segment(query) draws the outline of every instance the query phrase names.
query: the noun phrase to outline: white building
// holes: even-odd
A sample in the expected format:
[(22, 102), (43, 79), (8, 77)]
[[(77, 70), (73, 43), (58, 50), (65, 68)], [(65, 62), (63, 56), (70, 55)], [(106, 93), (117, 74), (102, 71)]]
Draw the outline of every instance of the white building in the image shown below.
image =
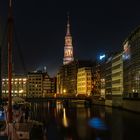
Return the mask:
[(113, 57), (112, 62), (112, 105), (115, 106), (121, 106), (122, 101), (123, 87), (123, 63), (122, 56), (122, 52), (121, 52), (117, 54)]

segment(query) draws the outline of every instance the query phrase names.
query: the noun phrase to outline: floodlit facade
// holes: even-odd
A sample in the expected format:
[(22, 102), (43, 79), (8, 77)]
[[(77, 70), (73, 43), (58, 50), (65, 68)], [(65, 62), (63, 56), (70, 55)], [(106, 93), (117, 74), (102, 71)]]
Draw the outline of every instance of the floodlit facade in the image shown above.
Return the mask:
[(113, 56), (111, 56), (107, 59), (106, 64), (105, 72), (106, 70), (105, 75), (105, 104), (109, 106), (112, 106), (112, 60)]
[(70, 96), (73, 95), (71, 96), (75, 96), (77, 93), (77, 77), (78, 69), (84, 67), (91, 67), (93, 66), (93, 62), (90, 60), (75, 60), (73, 61), (68, 64), (61, 66), (57, 75), (57, 93), (62, 94), (66, 94)]
[(112, 60), (112, 104), (115, 106), (121, 106), (122, 101), (123, 89), (123, 65), (122, 52), (119, 53), (115, 55), (114, 56)]
[(92, 68), (90, 67), (82, 67), (84, 68), (80, 68), (78, 69), (77, 78), (77, 95), (82, 94), (87, 96), (91, 95), (92, 89)]
[(68, 15), (67, 29), (67, 30), (65, 38), (65, 42), (64, 53), (63, 64), (65, 65), (73, 61), (74, 60), (73, 53), (73, 52), (72, 37), (70, 33), (70, 28), (69, 17)]
[(105, 91), (106, 95), (105, 99), (113, 101), (112, 100), (112, 56), (111, 56), (107, 59), (106, 63), (106, 67), (105, 71), (106, 69), (105, 78)]
[[(22, 75), (14, 75), (12, 78), (12, 89), (11, 93), (12, 91), (12, 96), (14, 97), (18, 96), (16, 97), (26, 97), (27, 95), (27, 77)], [(2, 81), (2, 96), (3, 98), (7, 98), (8, 96), (8, 78), (3, 78)]]

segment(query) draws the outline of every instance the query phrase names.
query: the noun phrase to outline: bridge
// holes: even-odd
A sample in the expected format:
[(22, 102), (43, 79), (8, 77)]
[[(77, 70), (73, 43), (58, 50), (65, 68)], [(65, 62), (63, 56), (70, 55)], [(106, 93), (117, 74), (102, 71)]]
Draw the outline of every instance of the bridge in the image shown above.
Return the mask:
[(62, 101), (67, 100), (80, 100), (91, 101), (91, 97), (73, 97), (65, 96), (61, 97), (63, 96), (56, 97), (50, 96), (46, 96), (48, 97), (26, 97), (25, 100), (28, 101), (42, 101), (55, 100), (64, 100)]
[(82, 104), (86, 107), (91, 105), (92, 104), (92, 100), (91, 97), (49, 97), (41, 98), (37, 97), (35, 98), (26, 98), (25, 100), (28, 102), (45, 102), (49, 101), (52, 107), (55, 107), (56, 106), (56, 102), (58, 101), (62, 101), (60, 102), (66, 107), (72, 106), (70, 105), (74, 103), (78, 104)]
[[(59, 101), (65, 106), (67, 107), (68, 106), (72, 103), (73, 105), (73, 103), (78, 104), (85, 104), (83, 105), (88, 106), (92, 104), (92, 97), (80, 96), (81, 97), (69, 96), (58, 96), (56, 97), (52, 96), (48, 96), (46, 97), (27, 97), (23, 98), (25, 99), (25, 101), (29, 102), (33, 102), (31, 103), (36, 102), (34, 103), (39, 102), (37, 103), (41, 102), (39, 103), (48, 102), (48, 101), (53, 105), (51, 106), (56, 106), (56, 102)], [(5, 98), (4, 97), (3, 102), (5, 102), (9, 99)]]

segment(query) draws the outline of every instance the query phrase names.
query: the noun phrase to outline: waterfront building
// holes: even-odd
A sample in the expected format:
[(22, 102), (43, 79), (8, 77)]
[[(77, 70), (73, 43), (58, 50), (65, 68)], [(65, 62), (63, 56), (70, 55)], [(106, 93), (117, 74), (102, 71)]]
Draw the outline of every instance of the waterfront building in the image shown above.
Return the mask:
[(59, 94), (61, 93), (62, 89), (61, 88), (61, 84), (60, 71), (57, 73), (56, 82), (56, 93)]
[(61, 66), (57, 75), (57, 92), (61, 94), (72, 95), (74, 95), (74, 97), (77, 93), (77, 78), (78, 68), (87, 67), (91, 67), (93, 66), (93, 62), (90, 60), (75, 60), (73, 61), (68, 64)]
[(124, 97), (127, 98), (140, 98), (140, 26), (139, 26), (130, 34), (124, 42), (123, 45), (123, 53), (124, 69)]
[(110, 52), (106, 53), (102, 55), (101, 54), (99, 58), (96, 62), (96, 63), (93, 68), (93, 92), (94, 98), (99, 99), (106, 99), (108, 103), (112, 105), (112, 61), (113, 57), (118, 53), (115, 52)]
[[(13, 75), (12, 78), (12, 92), (11, 90), (12, 94), (12, 97), (16, 97), (14, 96), (21, 97), (26, 97), (27, 93), (27, 76), (23, 75)], [(8, 96), (8, 78), (2, 78), (2, 96), (3, 98), (7, 98)]]
[(56, 78), (51, 78), (46, 71), (37, 71), (33, 72), (29, 72), (28, 75), (28, 84), (27, 89), (28, 93), (27, 91), (28, 95), (26, 96), (31, 97), (45, 97), (50, 96), (56, 93)]
[(90, 96), (92, 92), (93, 87), (92, 89), (92, 82), (93, 84), (92, 79), (92, 67), (82, 67), (84, 68), (80, 68), (78, 69), (77, 78), (77, 97), (79, 95), (83, 95)]
[(101, 93), (100, 91), (101, 89), (101, 80), (100, 76), (101, 78), (100, 69), (100, 65), (96, 64), (95, 65), (94, 67), (93, 65), (93, 94), (94, 98), (99, 98)]
[(67, 95), (69, 92), (69, 94), (73, 94), (75, 93), (76, 95), (76, 89), (77, 73), (77, 65), (75, 60), (74, 62), (73, 52), (72, 37), (70, 33), (70, 28), (69, 17), (68, 15), (67, 28), (65, 39), (64, 53), (63, 64), (60, 68), (57, 74), (57, 89), (56, 93), (59, 94)]
[(51, 79), (50, 77), (51, 85), (51, 94), (55, 94), (56, 92), (56, 77), (52, 77)]
[(112, 106), (112, 60), (113, 56), (111, 56), (107, 59), (106, 63), (105, 74), (105, 104), (111, 106)]
[(122, 56), (122, 52), (121, 52), (117, 53), (117, 54), (113, 56), (112, 61), (112, 105), (115, 106), (121, 106), (122, 104), (123, 87), (123, 63)]
[(63, 64), (65, 65), (73, 61), (74, 60), (73, 53), (73, 52), (72, 37), (70, 33), (70, 29), (69, 16), (68, 17), (67, 26), (67, 30), (65, 38), (65, 42), (64, 53)]
[(99, 98), (105, 99), (105, 58), (101, 61), (96, 62), (96, 63), (93, 68), (93, 94), (94, 98), (100, 99)]
[(27, 97), (43, 97), (43, 76), (42, 71), (37, 71), (33, 72), (29, 72), (27, 78), (28, 76), (28, 84), (27, 89), (28, 93), (27, 91)]
[(69, 18), (68, 16), (67, 29), (67, 30), (65, 38), (64, 56), (63, 60), (63, 64), (60, 68), (57, 74), (57, 93), (60, 94), (72, 96), (75, 96), (77, 92), (77, 76), (78, 68), (84, 67), (89, 65), (89, 62), (91, 65), (91, 60), (87, 61), (88, 60), (81, 61), (83, 60), (74, 60), (73, 53), (72, 37), (70, 33), (70, 27)]
[(43, 97), (45, 97), (49, 94), (52, 93), (51, 88), (51, 80), (47, 72), (43, 73), (42, 74), (42, 87)]
[(106, 68), (105, 71), (106, 69), (105, 78), (105, 87), (106, 95), (106, 99), (112, 99), (112, 56), (108, 58), (106, 62)]
[(76, 94), (77, 84), (77, 61), (73, 61), (68, 64), (61, 66), (60, 70), (59, 71), (59, 78), (61, 78), (56, 81), (60, 83), (56, 84), (60, 86), (57, 88), (60, 94), (67, 95), (67, 94), (71, 95)]

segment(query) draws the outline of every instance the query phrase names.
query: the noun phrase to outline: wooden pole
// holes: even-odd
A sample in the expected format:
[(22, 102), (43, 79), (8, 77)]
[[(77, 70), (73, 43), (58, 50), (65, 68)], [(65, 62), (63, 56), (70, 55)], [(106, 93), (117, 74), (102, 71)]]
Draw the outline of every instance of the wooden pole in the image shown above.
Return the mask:
[(11, 123), (12, 121), (12, 97), (11, 95), (12, 87), (11, 83), (12, 79), (11, 81), (12, 77), (12, 54), (13, 38), (13, 13), (12, 4), (12, 0), (9, 0), (9, 4), (8, 9), (9, 10), (8, 13), (8, 31), (7, 35), (8, 45), (8, 122)]

